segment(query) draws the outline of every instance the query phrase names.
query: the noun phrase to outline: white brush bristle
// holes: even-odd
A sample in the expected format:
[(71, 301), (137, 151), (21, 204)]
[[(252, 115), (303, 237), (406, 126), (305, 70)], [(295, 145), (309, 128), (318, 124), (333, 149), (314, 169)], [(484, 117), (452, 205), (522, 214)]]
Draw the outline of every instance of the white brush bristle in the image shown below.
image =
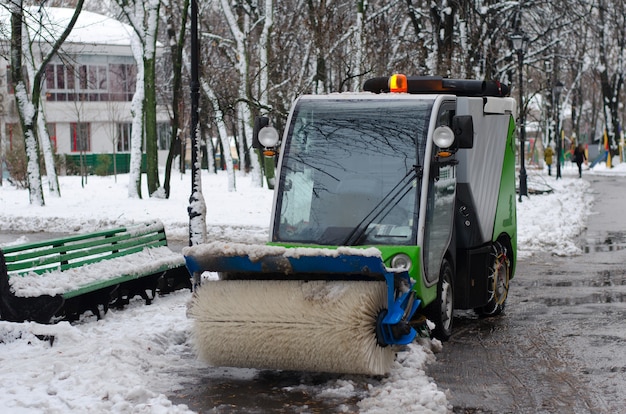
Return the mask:
[(395, 357), (396, 348), (390, 346), (382, 347), (377, 344), (375, 330), (376, 319), (380, 310), (386, 307), (386, 284), (382, 282), (352, 281), (282, 281), (221, 280), (206, 283), (199, 289), (192, 305), (190, 314), (194, 321), (194, 341), (197, 353), (211, 365), (271, 369), (381, 375), (387, 373)]

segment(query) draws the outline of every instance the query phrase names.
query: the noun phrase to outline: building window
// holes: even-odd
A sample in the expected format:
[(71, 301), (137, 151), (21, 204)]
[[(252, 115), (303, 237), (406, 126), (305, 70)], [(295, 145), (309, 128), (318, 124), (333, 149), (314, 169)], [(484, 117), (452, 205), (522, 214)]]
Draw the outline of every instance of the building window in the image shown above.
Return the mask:
[(136, 65), (126, 64), (85, 64), (74, 67), (70, 65), (58, 64), (47, 64), (45, 71), (46, 100), (51, 101), (131, 101), (135, 90), (137, 69)]
[(136, 88), (136, 76), (137, 74), (136, 65), (122, 64), (109, 64), (109, 99), (112, 101), (131, 101)]
[(71, 152), (90, 152), (90, 123), (71, 123)]
[(132, 123), (117, 123), (117, 152), (130, 152), (131, 148), (131, 139)]

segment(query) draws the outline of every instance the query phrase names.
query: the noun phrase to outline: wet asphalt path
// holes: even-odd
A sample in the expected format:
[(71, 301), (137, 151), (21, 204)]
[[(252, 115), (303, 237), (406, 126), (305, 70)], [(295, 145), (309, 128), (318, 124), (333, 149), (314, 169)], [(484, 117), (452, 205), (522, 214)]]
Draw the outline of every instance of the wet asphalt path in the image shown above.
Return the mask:
[(589, 217), (587, 229), (580, 237), (579, 242), (585, 253), (576, 257), (534, 256), (519, 262), (510, 290), (505, 315), (490, 319), (476, 319), (471, 312), (455, 319), (456, 331), (427, 372), (442, 390), (449, 390), (448, 398), (457, 413), (617, 413), (626, 410), (626, 220), (621, 192), (626, 182), (626, 178), (587, 176), (595, 196), (594, 214)]

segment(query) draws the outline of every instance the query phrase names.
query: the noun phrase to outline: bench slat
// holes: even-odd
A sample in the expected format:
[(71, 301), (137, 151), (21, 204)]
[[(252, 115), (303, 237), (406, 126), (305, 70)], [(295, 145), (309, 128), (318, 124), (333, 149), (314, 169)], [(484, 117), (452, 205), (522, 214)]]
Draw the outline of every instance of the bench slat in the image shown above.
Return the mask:
[(100, 236), (97, 238), (82, 238), (80, 243), (76, 243), (70, 244), (59, 239), (55, 240), (55, 243), (50, 243), (45, 249), (41, 246), (34, 248), (29, 245), (16, 246), (10, 252), (7, 248), (3, 250), (7, 264), (28, 259), (51, 255), (55, 253), (67, 253), (73, 251), (87, 249), (91, 247), (105, 245), (113, 245), (121, 241), (128, 240), (137, 240), (137, 243), (141, 243), (143, 239), (147, 237), (154, 238), (161, 240), (166, 240), (165, 233), (152, 230), (144, 233), (127, 233), (125, 229), (123, 232), (119, 232), (113, 233), (103, 238)]
[(126, 232), (127, 228), (117, 228), (115, 229), (105, 230), (92, 233), (82, 234), (59, 238), (52, 239), (11, 246), (6, 246), (2, 248), (3, 253), (6, 255), (27, 250), (42, 248), (46, 248), (57, 245), (74, 242), (97, 237), (103, 237), (113, 235), (119, 233)]
[(104, 254), (109, 252), (114, 253), (119, 252), (123, 253), (112, 257), (119, 256), (125, 254), (130, 254), (137, 251), (134, 247), (140, 246), (140, 251), (142, 246), (151, 247), (166, 245), (167, 243), (164, 237), (164, 233), (159, 234), (145, 235), (140, 237), (125, 235), (108, 239), (107, 245), (96, 244), (92, 247), (84, 245), (80, 250), (55, 248), (44, 251), (40, 251), (37, 255), (27, 254), (11, 257), (12, 261), (7, 258), (7, 267), (10, 273), (17, 272), (17, 271), (27, 269), (36, 273), (42, 273), (48, 270), (69, 265), (68, 267), (75, 267), (74, 264), (69, 262), (76, 259), (87, 258), (81, 262), (90, 262), (103, 260), (110, 256)]
[(146, 248), (165, 246), (166, 244), (165, 242), (156, 243), (146, 244), (127, 249), (121, 252), (113, 253), (105, 256), (87, 259), (66, 264), (61, 266), (60, 270), (64, 270), (72, 268), (79, 267), (86, 264), (95, 263), (107, 259), (124, 256), (142, 251)]
[(25, 266), (18, 270), (28, 269), (21, 272), (9, 272), (12, 277), (17, 277), (32, 273), (43, 275), (47, 272), (60, 270), (61, 271), (79, 267), (85, 265), (128, 255), (139, 252), (147, 248), (166, 246), (166, 242), (162, 241), (158, 241), (152, 243), (126, 248), (122, 251), (112, 252), (109, 254), (86, 258), (81, 260), (78, 260), (81, 256), (77, 254), (73, 255), (74, 262), (59, 265), (59, 259), (52, 260), (47, 267), (40, 267), (36, 269), (32, 267)]

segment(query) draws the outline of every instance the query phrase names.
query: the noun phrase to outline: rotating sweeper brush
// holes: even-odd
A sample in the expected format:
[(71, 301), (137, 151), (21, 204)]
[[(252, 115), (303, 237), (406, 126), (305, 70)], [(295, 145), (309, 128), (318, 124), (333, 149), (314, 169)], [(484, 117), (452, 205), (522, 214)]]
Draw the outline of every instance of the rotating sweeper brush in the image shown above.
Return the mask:
[(221, 280), (205, 282), (197, 291), (190, 312), (194, 322), (194, 341), (199, 355), (213, 365), (254, 368), (382, 375), (389, 371), (398, 346), (412, 342), (417, 333), (408, 323), (419, 305), (405, 271), (396, 273), (385, 268), (377, 249), (287, 249), (282, 247), (213, 243), (184, 249), (189, 272), (220, 271)]

